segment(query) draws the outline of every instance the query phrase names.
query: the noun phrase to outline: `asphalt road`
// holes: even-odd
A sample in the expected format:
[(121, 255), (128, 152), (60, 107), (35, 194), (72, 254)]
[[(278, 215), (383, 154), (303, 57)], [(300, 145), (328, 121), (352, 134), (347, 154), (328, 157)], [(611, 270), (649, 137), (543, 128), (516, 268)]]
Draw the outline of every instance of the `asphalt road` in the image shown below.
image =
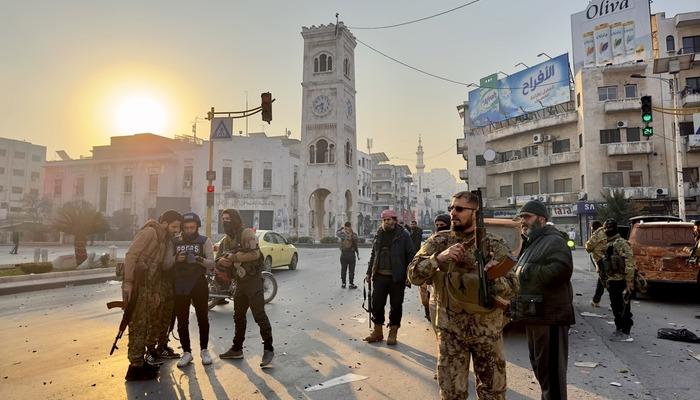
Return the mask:
[[(250, 314), (244, 360), (215, 360), (211, 366), (202, 367), (197, 350), (193, 365), (178, 370), (173, 359), (162, 366), (159, 381), (126, 384), (123, 379), (128, 363), (126, 359), (127, 336), (122, 339), (119, 350), (111, 357), (108, 352), (118, 327), (120, 312), (106, 309), (105, 302), (119, 298), (119, 286), (117, 282), (72, 287), (0, 297), (0, 341), (3, 356), (0, 360), (0, 399), (127, 398), (131, 399), (156, 398), (317, 399), (438, 398), (438, 389), (433, 377), (435, 362), (435, 336), (423, 317), (415, 288), (407, 290), (402, 327), (399, 331), (399, 345), (367, 344), (360, 339), (368, 333), (367, 315), (361, 310), (362, 290), (340, 289), (338, 253), (337, 249), (300, 249), (300, 263), (297, 271), (275, 270), (280, 292), (266, 310), (273, 324), (276, 354), (272, 369), (261, 370), (258, 365), (263, 350), (257, 328)], [(589, 272), (585, 253), (579, 249), (575, 253), (576, 269), (573, 279), (576, 294), (577, 323), (570, 332), (569, 399), (697, 399), (700, 392), (700, 362), (690, 357), (687, 349), (700, 354), (700, 345), (656, 339), (656, 330), (661, 327), (684, 326), (700, 334), (700, 304), (687, 298), (697, 294), (693, 289), (664, 291), (661, 298), (643, 299), (633, 303), (635, 343), (611, 343), (606, 338), (614, 328), (604, 318), (582, 317), (579, 312), (590, 311), (610, 316), (605, 299), (602, 308), (592, 310), (588, 304), (594, 287), (593, 273)], [(533, 382), (523, 332), (512, 328), (506, 335), (509, 399), (539, 399), (539, 386)], [(231, 304), (215, 308), (210, 314), (210, 350), (216, 356), (230, 347), (233, 331)], [(347, 374), (361, 375), (367, 379), (310, 392), (304, 389)], [(368, 249), (361, 249), (357, 281), (361, 281), (368, 257)], [(198, 348), (195, 317), (192, 313), (190, 323), (193, 348)], [(578, 361), (598, 362), (594, 369), (573, 366)], [(470, 386), (473, 394), (473, 377)]]

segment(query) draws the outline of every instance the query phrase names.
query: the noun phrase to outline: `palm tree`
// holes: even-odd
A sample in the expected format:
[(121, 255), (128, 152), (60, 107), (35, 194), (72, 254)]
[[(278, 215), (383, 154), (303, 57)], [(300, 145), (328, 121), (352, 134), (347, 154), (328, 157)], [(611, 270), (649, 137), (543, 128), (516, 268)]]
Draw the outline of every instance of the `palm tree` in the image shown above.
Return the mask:
[(53, 223), (53, 227), (57, 230), (74, 236), (74, 249), (77, 266), (87, 259), (87, 252), (86, 247), (88, 237), (93, 234), (109, 232), (109, 225), (102, 213), (96, 210), (90, 203), (81, 201), (67, 203), (57, 210)]
[(603, 222), (608, 219), (611, 218), (616, 220), (619, 225), (627, 225), (629, 218), (633, 216), (634, 212), (632, 204), (630, 200), (625, 198), (624, 191), (618, 189), (614, 189), (609, 191), (602, 191), (601, 193), (606, 204), (597, 209), (597, 217), (599, 221)]

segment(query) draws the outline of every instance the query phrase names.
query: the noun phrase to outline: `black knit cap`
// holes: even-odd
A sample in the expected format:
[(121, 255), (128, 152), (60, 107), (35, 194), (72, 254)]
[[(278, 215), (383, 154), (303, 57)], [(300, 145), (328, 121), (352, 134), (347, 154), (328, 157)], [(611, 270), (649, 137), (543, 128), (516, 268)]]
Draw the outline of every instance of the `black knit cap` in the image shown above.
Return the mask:
[(451, 216), (450, 218), (449, 214), (440, 214), (435, 217), (434, 222), (441, 221), (447, 225), (449, 226), (451, 223)]
[(535, 214), (533, 215), (541, 216), (549, 220), (549, 215), (546, 207), (544, 203), (538, 200), (531, 200), (526, 202), (521, 209), (519, 214), (526, 213)]

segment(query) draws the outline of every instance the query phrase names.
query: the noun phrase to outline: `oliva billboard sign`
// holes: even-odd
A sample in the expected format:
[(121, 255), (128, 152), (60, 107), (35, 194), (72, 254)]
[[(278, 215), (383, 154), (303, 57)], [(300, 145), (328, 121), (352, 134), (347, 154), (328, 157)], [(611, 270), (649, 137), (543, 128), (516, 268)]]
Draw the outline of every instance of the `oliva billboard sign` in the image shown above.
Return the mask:
[(651, 56), (651, 37), (650, 14), (648, 0), (596, 0), (590, 2), (585, 10), (571, 16), (574, 69), (577, 71), (582, 68), (610, 65), (648, 60)]

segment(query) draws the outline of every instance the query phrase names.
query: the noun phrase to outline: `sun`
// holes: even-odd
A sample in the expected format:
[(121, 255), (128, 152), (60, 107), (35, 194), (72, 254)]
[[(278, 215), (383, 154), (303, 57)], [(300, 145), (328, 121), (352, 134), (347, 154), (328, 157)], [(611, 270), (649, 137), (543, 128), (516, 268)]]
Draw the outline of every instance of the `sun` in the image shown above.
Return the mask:
[(167, 111), (162, 101), (160, 101), (154, 96), (147, 94), (132, 94), (122, 98), (117, 104), (114, 116), (116, 129), (121, 134), (146, 133), (165, 133), (167, 126)]

